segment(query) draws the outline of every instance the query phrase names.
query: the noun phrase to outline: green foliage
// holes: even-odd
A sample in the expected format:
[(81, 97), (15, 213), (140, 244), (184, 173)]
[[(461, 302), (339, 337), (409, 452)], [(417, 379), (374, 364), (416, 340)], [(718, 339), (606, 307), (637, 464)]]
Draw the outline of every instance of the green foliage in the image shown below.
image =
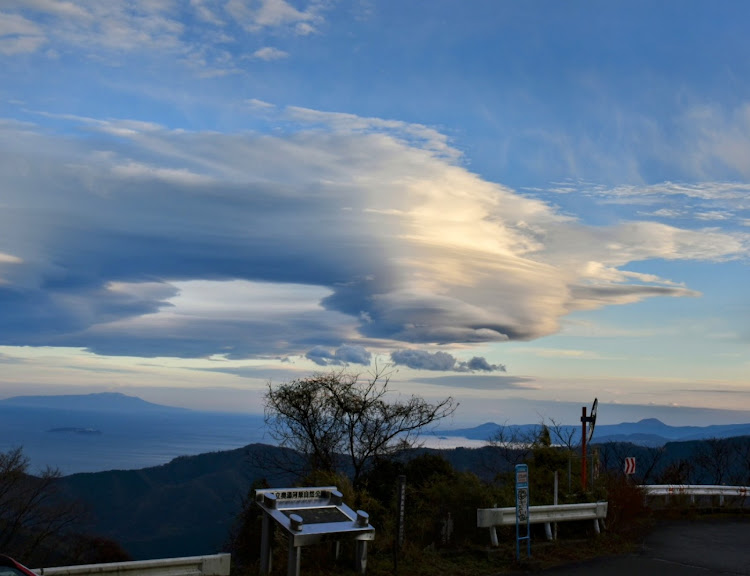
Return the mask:
[[(120, 541), (136, 559), (213, 553), (221, 549), (233, 520), (240, 512), (251, 481), (266, 477), (272, 486), (293, 486), (296, 480), (290, 475), (267, 477), (267, 471), (255, 465), (260, 456), (274, 457), (282, 448), (254, 444), (243, 449), (176, 459), (167, 465), (136, 471), (116, 471), (68, 476), (58, 479), (71, 496), (87, 501), (93, 515), (87, 531)], [(318, 485), (335, 485), (344, 491), (346, 503), (368, 512), (377, 530), (367, 574), (377, 575), (376, 566), (382, 566), (384, 575), (391, 569), (396, 520), (396, 484), (399, 474), (407, 475), (407, 526), (402, 574), (430, 573), (420, 568), (420, 562), (435, 569), (432, 573), (461, 573), (437, 568), (445, 565), (441, 531), (444, 512), (450, 512), (454, 523), (453, 540), (445, 546), (445, 554), (460, 554), (461, 547), (478, 547), (486, 553), (488, 531), (476, 529), (476, 508), (514, 505), (514, 484), (510, 457), (503, 461), (503, 450), (493, 447), (436, 451), (422, 449), (403, 452), (375, 461), (352, 496), (339, 476), (312, 476), (304, 481)], [(595, 483), (593, 494), (579, 495), (580, 454), (572, 451), (572, 495), (568, 495), (566, 448), (552, 446), (539, 450), (534, 462), (533, 439), (523, 453), (532, 471), (532, 506), (551, 500), (552, 484), (546, 471), (556, 468), (560, 471), (560, 503), (599, 499), (610, 501), (609, 529), (614, 520), (618, 537), (626, 532), (630, 522), (639, 522), (643, 501), (627, 486), (611, 485), (606, 473)], [(669, 443), (662, 453), (646, 450), (633, 453), (631, 444), (621, 447), (620, 453), (599, 444), (603, 466), (608, 456), (613, 478), (623, 480), (621, 456), (637, 455), (639, 469), (649, 464), (644, 454), (661, 454), (661, 463), (690, 459), (701, 443)], [(260, 545), (259, 522), (246, 536), (239, 548), (250, 550)], [(750, 437), (731, 439), (736, 452), (750, 445)], [(332, 573), (343, 568), (332, 565), (325, 549), (320, 565), (331, 566)], [(313, 574), (307, 561), (312, 552), (304, 551), (305, 573)], [(500, 532), (501, 544), (514, 536)], [(570, 522), (571, 527), (560, 534), (576, 533)], [(282, 559), (286, 552), (280, 542)], [(489, 466), (502, 460), (500, 467)], [(498, 468), (504, 475), (495, 476)], [(257, 574), (257, 566), (249, 572)], [(604, 538), (613, 532), (607, 529)]]
[[(382, 461), (366, 478), (366, 488), (371, 504), (375, 504), (375, 515), (366, 507), (364, 497), (362, 507), (370, 513), (374, 524), (378, 526), (378, 539), (387, 543), (385, 548), (390, 548), (396, 535), (397, 491), (397, 478), (402, 473), (406, 478), (406, 524), (405, 528), (406, 540), (417, 546), (453, 547), (459, 545), (486, 541), (486, 534), (479, 532), (476, 527), (476, 509), (494, 506), (500, 496), (500, 489), (481, 481), (474, 473), (457, 471), (444, 456), (431, 453), (422, 453), (405, 462)], [(378, 506), (376, 502), (389, 502), (389, 507)]]
[(241, 512), (251, 484), (264, 478), (274, 485), (290, 486), (294, 482), (291, 475), (267, 477), (265, 471), (257, 466), (256, 462), (280, 451), (278, 447), (256, 444), (239, 449), (178, 458), (165, 465), (137, 470), (119, 470), (88, 474), (76, 474), (60, 478), (60, 486), (66, 494), (81, 501), (91, 512), (86, 531), (116, 540), (137, 560), (150, 558), (210, 554), (220, 550), (226, 543), (234, 521)]
[(229, 536), (224, 549), (232, 554), (232, 563), (238, 567), (243, 567), (256, 562), (260, 555), (261, 527), (261, 521), (262, 513), (259, 507), (255, 505), (255, 490), (269, 487), (265, 477), (254, 481), (242, 501), (240, 510), (229, 532)]
[(350, 479), (346, 476), (337, 472), (321, 470), (316, 470), (311, 472), (304, 477), (295, 482), (295, 486), (301, 487), (336, 486), (338, 490), (342, 493), (344, 502), (350, 503), (355, 503), (358, 497)]
[[(529, 478), (531, 499), (532, 505), (554, 504), (554, 482), (555, 472), (558, 472), (559, 485), (563, 472), (566, 472), (571, 455), (569, 451), (563, 448), (551, 446), (550, 443), (542, 441), (534, 445), (529, 466)], [(567, 495), (559, 498), (559, 504), (568, 499)], [(563, 487), (559, 486), (559, 496), (565, 494)], [(545, 440), (550, 440), (548, 435)]]
[(434, 475), (427, 480), (423, 486), (407, 492), (407, 496), (414, 501), (410, 517), (415, 540), (423, 545), (447, 546), (452, 547), (486, 543), (487, 535), (485, 531), (478, 530), (476, 526), (477, 509), (491, 507), (497, 502), (498, 496), (496, 489), (480, 481), (472, 472), (454, 472), (446, 475)]
[(70, 538), (69, 550), (66, 563), (73, 565), (82, 565), (121, 562), (131, 561), (132, 557), (124, 550), (120, 544), (111, 539), (98, 536), (90, 536), (78, 535)]

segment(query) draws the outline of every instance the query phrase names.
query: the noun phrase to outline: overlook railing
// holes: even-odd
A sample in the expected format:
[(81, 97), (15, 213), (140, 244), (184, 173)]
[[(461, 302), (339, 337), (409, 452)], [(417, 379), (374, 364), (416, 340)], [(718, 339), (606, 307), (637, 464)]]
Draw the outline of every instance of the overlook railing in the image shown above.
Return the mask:
[[(552, 523), (579, 520), (593, 520), (596, 534), (600, 533), (600, 521), (604, 523), (607, 514), (608, 502), (593, 502), (574, 504), (529, 506), (529, 524), (544, 523), (547, 538), (552, 540), (552, 534), (550, 526)], [(516, 507), (499, 508), (477, 509), (477, 528), (489, 528), (492, 546), (498, 546), (498, 540), (496, 526), (515, 525), (516, 521)]]
[(750, 495), (750, 486), (701, 485), (673, 485), (642, 485), (641, 488), (644, 492), (646, 496), (661, 496), (667, 499), (671, 496), (678, 496), (683, 495), (690, 496), (692, 504), (696, 502), (695, 496), (719, 496), (719, 505), (723, 506), (727, 497), (740, 499), (744, 504), (744, 500)]
[(230, 553), (204, 556), (173, 558), (139, 561), (58, 567), (38, 568), (32, 570), (41, 576), (229, 576), (231, 557)]

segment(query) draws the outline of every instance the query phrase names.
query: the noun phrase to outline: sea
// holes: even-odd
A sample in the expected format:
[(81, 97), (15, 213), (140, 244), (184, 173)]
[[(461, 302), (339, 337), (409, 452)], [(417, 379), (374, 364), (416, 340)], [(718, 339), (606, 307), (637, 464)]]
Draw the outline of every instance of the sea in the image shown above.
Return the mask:
[(0, 412), (0, 451), (4, 452), (20, 446), (29, 461), (29, 472), (36, 474), (49, 467), (58, 469), (63, 475), (86, 472), (138, 469), (165, 464), (177, 457), (239, 448), (254, 443), (274, 444), (273, 440), (267, 433), (262, 415), (191, 411), (145, 414), (100, 413), (39, 408), (1, 407)]
[[(39, 408), (1, 406), (0, 411), (0, 453), (20, 447), (29, 461), (29, 473), (38, 474), (48, 467), (59, 470), (62, 475), (97, 472), (109, 470), (131, 470), (163, 465), (178, 457), (241, 448), (253, 443), (276, 444), (266, 428), (263, 415), (193, 411), (179, 411), (136, 414), (106, 413)], [(461, 446), (482, 446), (484, 442), (457, 437), (427, 435), (421, 439), (425, 447), (447, 449)]]

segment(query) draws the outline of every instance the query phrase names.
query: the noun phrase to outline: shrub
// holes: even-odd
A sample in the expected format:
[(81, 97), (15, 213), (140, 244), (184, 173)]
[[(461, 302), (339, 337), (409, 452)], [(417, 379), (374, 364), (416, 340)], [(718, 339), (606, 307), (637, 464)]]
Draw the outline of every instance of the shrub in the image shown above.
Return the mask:
[(604, 481), (607, 490), (608, 508), (607, 525), (609, 531), (626, 535), (631, 535), (641, 530), (649, 517), (649, 510), (646, 506), (644, 491), (627, 477), (619, 473), (613, 473), (605, 476)]

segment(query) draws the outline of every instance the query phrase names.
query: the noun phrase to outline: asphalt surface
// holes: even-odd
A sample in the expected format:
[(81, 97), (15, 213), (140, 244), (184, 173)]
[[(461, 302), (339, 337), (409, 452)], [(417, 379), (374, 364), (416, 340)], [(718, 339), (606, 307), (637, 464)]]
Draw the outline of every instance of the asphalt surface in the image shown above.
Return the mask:
[(686, 521), (659, 526), (650, 534), (639, 553), (621, 557), (600, 559), (575, 565), (544, 571), (555, 576), (585, 576), (594, 575), (617, 576), (705, 576), (711, 574), (750, 575), (750, 518), (718, 518)]

